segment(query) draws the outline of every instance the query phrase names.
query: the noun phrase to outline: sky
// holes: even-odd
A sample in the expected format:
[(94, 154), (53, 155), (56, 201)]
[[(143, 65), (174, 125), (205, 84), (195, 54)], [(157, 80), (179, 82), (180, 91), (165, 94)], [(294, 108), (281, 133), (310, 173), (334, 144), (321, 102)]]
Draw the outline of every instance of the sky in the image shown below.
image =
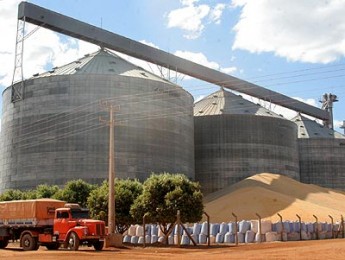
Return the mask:
[[(130, 0), (122, 1), (100, 0), (61, 0), (57, 1), (41, 0), (30, 0), (29, 2), (74, 18), (193, 61), (297, 99), (317, 107), (321, 107), (320, 101), (324, 93), (331, 93), (337, 95), (339, 101), (334, 104), (335, 130), (344, 132), (339, 128), (345, 118), (345, 22), (344, 18), (345, 8), (345, 0), (227, 0)], [(26, 24), (26, 33), (34, 32), (24, 40), (23, 78), (30, 78), (33, 74), (49, 70), (53, 67), (64, 65), (98, 49), (97, 46), (68, 37), (30, 24)], [(11, 85), (14, 68), (18, 0), (0, 0), (0, 91)], [(219, 87), (179, 74), (170, 79), (191, 93), (196, 101), (219, 89)], [(245, 97), (254, 102), (258, 102), (289, 118), (293, 117), (296, 113), (279, 107), (273, 104), (266, 104), (250, 97)], [(154, 72), (159, 70), (145, 62), (126, 57), (132, 62)], [(2, 95), (0, 101), (0, 111), (2, 106)]]

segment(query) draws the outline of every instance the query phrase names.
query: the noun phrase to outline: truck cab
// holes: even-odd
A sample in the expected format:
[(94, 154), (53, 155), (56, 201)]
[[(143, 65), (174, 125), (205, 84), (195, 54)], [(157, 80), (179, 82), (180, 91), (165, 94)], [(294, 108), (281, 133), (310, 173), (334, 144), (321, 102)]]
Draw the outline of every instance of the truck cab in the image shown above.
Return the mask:
[(53, 229), (53, 235), (58, 243), (63, 244), (65, 248), (68, 248), (72, 250), (78, 250), (79, 244), (85, 244), (89, 246), (93, 246), (97, 250), (101, 250), (104, 244), (105, 232), (105, 225), (103, 221), (89, 219), (89, 213), (88, 209), (81, 208), (78, 204), (66, 204), (64, 208), (59, 208), (55, 210), (55, 215)]

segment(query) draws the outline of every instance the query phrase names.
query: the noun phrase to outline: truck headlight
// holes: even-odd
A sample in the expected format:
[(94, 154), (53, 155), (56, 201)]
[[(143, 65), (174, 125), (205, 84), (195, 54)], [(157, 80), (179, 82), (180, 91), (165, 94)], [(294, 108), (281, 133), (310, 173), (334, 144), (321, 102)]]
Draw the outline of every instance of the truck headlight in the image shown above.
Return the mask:
[(88, 233), (88, 229), (86, 227), (84, 230), (84, 235), (86, 236)]

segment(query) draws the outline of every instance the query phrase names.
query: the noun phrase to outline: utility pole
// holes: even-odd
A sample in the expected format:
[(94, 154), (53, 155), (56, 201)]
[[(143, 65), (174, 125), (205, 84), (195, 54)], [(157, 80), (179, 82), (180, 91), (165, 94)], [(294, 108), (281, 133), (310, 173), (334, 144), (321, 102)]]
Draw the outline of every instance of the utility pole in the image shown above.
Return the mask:
[(115, 216), (115, 192), (114, 188), (115, 182), (114, 183), (115, 177), (115, 136), (114, 138), (115, 132), (115, 116), (114, 114), (116, 109), (114, 105), (109, 102), (105, 102), (100, 105), (109, 111), (109, 121), (104, 120), (100, 118), (100, 121), (109, 125), (109, 170), (108, 175), (109, 181), (108, 179), (109, 184), (108, 199), (108, 235), (106, 239), (106, 247), (117, 247), (122, 246), (122, 235), (115, 233), (115, 225), (116, 221)]
[(110, 105), (109, 110), (109, 199), (108, 212), (108, 229), (109, 234), (114, 234), (115, 232), (115, 201), (114, 194), (115, 196), (114, 187), (115, 170), (114, 149), (114, 125), (115, 127), (114, 118), (114, 109), (113, 105)]

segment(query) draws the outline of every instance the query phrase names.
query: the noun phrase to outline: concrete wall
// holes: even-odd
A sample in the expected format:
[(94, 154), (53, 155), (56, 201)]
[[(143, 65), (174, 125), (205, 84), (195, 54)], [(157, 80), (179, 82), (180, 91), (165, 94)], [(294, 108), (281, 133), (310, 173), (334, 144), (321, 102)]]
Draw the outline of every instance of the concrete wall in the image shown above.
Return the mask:
[(301, 177), (301, 181), (305, 183), (315, 184), (324, 187), (345, 190), (345, 139), (317, 138), (311, 138), (307, 139), (298, 139)]
[(25, 89), (25, 99), (15, 103), (10, 102), (11, 88), (6, 89), (3, 93), (2, 146), (0, 158), (0, 192), (10, 188), (29, 189), (44, 183), (62, 185), (69, 180), (80, 178), (92, 183), (99, 183), (108, 177), (108, 127), (99, 123), (99, 115), (108, 120), (108, 113), (101, 109), (98, 100), (108, 98), (115, 98), (112, 102), (120, 108), (115, 117), (118, 123), (115, 128), (116, 177), (145, 179), (153, 172), (183, 173), (194, 180), (194, 128), (192, 112), (193, 102), (192, 96), (178, 86), (160, 81), (124, 76), (100, 75), (71, 75), (46, 77), (27, 81)]
[(204, 194), (208, 194), (233, 184), (255, 174), (265, 172), (282, 174), (293, 178), (299, 181), (299, 163), (297, 143), (297, 128), (294, 123), (284, 119), (270, 117), (249, 115), (219, 115), (215, 116), (200, 116), (194, 118), (195, 124), (195, 179), (201, 183)]

